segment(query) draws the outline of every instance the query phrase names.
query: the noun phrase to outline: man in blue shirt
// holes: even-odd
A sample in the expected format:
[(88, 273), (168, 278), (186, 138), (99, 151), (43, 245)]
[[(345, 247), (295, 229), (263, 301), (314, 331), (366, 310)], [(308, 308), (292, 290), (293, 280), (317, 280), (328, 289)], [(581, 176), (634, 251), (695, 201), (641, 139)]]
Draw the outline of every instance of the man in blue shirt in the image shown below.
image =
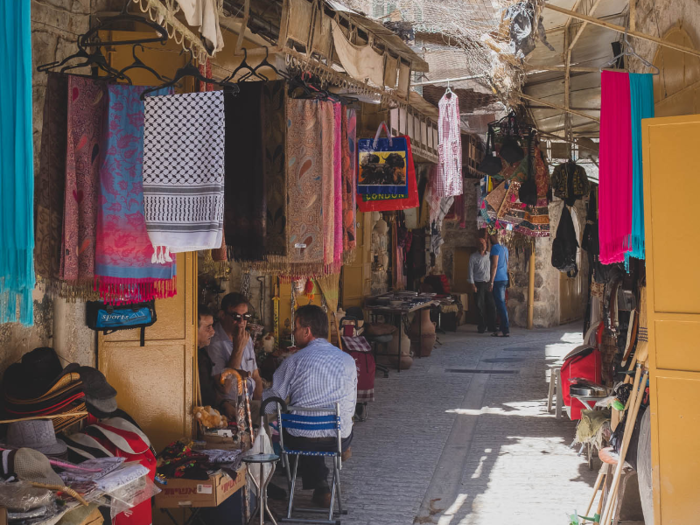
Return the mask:
[[(501, 233), (497, 231), (491, 238), (492, 247), (490, 251), (491, 261), (490, 290), (492, 291), (494, 300), (499, 317), (500, 323), (500, 330), (504, 337), (509, 337), (509, 322), (505, 296), (508, 285), (508, 269), (509, 253), (507, 248), (500, 244), (501, 240)], [(493, 338), (498, 336), (498, 330), (492, 334)]]

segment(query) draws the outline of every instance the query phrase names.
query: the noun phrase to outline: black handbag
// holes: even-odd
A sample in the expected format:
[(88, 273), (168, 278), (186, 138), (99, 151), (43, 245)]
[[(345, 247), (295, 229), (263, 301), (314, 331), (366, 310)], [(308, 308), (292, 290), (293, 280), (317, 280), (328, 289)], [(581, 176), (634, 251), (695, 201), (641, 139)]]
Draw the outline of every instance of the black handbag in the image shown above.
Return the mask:
[(519, 191), (519, 200), (523, 203), (532, 206), (537, 206), (537, 186), (533, 174), (529, 174), (527, 180), (521, 184)]
[(485, 155), (478, 167), (477, 170), (489, 176), (494, 176), (501, 172), (503, 168), (501, 158), (495, 155), (495, 151), (493, 151), (492, 138), (492, 131), (490, 125), (489, 128)]
[(505, 139), (501, 147), (500, 151), (500, 155), (504, 160), (510, 164), (513, 164), (522, 161), (525, 156), (523, 149), (515, 138), (510, 137)]

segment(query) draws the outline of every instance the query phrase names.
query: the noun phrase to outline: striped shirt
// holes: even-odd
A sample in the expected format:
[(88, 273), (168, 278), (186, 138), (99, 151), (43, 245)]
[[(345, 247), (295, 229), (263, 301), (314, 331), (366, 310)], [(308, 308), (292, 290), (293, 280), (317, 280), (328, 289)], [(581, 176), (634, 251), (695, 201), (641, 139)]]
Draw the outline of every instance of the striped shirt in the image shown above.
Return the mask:
[[(278, 397), (285, 400), (289, 399), (290, 405), (308, 408), (332, 407), (339, 402), (341, 421), (341, 437), (348, 437), (352, 431), (352, 418), (355, 411), (357, 392), (357, 369), (353, 358), (324, 339), (314, 339), (306, 347), (286, 358), (274, 374), (272, 387), (264, 391), (262, 400), (272, 397)], [(302, 437), (333, 437), (337, 435), (335, 430), (320, 430), (316, 431), (289, 429), (291, 435)], [(268, 405), (266, 412), (276, 411), (276, 405)]]

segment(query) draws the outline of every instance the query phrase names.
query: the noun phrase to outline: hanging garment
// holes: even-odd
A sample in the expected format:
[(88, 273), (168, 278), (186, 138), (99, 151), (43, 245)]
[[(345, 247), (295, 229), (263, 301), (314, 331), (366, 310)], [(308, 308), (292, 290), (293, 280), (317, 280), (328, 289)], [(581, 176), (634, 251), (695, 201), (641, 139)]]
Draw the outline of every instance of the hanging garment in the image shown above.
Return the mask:
[(231, 257), (237, 261), (263, 261), (265, 250), (266, 235), (265, 212), (265, 178), (263, 174), (263, 127), (260, 117), (263, 82), (239, 83), (240, 92), (236, 97), (230, 93), (224, 93), (224, 103), (226, 127), (227, 131), (225, 139), (225, 181), (224, 188), (225, 196), (224, 229)]
[(581, 166), (571, 161), (560, 164), (554, 169), (551, 180), (554, 196), (563, 200), (567, 206), (573, 206), (577, 200), (581, 199), (590, 193), (590, 186), (585, 169)]
[(354, 251), (356, 247), (356, 125), (356, 115), (354, 109), (343, 110), (341, 128), (342, 156), (343, 228), (343, 246), (345, 261), (354, 259)]
[(575, 277), (578, 273), (577, 257), (579, 245), (577, 238), (577, 233), (568, 206), (564, 205), (560, 221), (557, 228), (556, 237), (553, 242), (552, 249), (551, 264), (557, 269), (562, 272), (566, 272), (569, 277)]
[(225, 136), (223, 91), (207, 92), (165, 96), (149, 97), (145, 100), (143, 170), (143, 187), (146, 227), (154, 248), (153, 261), (164, 262), (168, 251), (173, 253), (215, 249), (221, 246), (223, 220), (224, 188), (224, 148)]
[(95, 254), (100, 168), (101, 164), (104, 129), (108, 101), (106, 82), (77, 76), (70, 76), (68, 83), (67, 149), (65, 171), (65, 193), (60, 278), (69, 285), (81, 290), (80, 295), (84, 298), (90, 298), (95, 274)]
[(223, 49), (224, 45), (224, 39), (220, 27), (218, 2), (215, 0), (176, 0), (184, 14), (188, 25), (192, 27), (199, 27), (209, 52), (213, 54)]
[(333, 103), (321, 101), (320, 106), (321, 130), (321, 159), (322, 165), (321, 169), (322, 177), (322, 225), (324, 249), (324, 272), (329, 271), (333, 273), (332, 269), (334, 264), (335, 250), (335, 230), (336, 226), (335, 215), (336, 167), (335, 163), (336, 159), (340, 160), (336, 155), (335, 108)]
[(629, 74), (610, 71), (603, 71), (601, 75), (601, 112), (600, 135), (599, 186), (599, 217), (600, 259), (603, 264), (610, 264), (624, 262), (625, 252), (629, 251), (629, 243), (632, 227), (632, 146), (630, 88)]
[(384, 83), (384, 56), (376, 52), (370, 44), (366, 44), (361, 46), (354, 44), (348, 40), (339, 24), (333, 19), (332, 24), (333, 39), (336, 53), (341, 64), (345, 70), (350, 76), (363, 82), (368, 79), (377, 87), (383, 87)]
[(632, 139), (632, 226), (629, 246), (630, 252), (626, 254), (626, 262), (628, 267), (629, 258), (644, 259), (645, 255), (644, 197), (643, 181), (642, 152), (641, 119), (654, 117), (654, 105), (653, 78), (651, 74), (630, 74), (631, 123)]
[(68, 110), (68, 76), (57, 73), (48, 72), (44, 106), (39, 171), (35, 188), (35, 273), (49, 284), (48, 290), (59, 286), (59, 277), (61, 258), (61, 246), (66, 176), (66, 157)]
[(286, 154), (288, 206), (287, 210), (288, 246), (289, 259), (292, 266), (291, 272), (300, 275), (310, 275), (322, 272), (324, 256), (322, 209), (323, 197), (323, 180), (321, 143), (321, 104), (316, 101), (287, 99), (287, 127)]
[(438, 152), (438, 176), (436, 189), (438, 196), (443, 197), (457, 196), (463, 194), (462, 163), (462, 157), (459, 103), (457, 95), (453, 93), (446, 94), (440, 99), (439, 106), (438, 131), (439, 135)]
[(343, 261), (343, 153), (342, 122), (342, 114), (344, 110), (340, 102), (333, 105), (334, 111), (334, 151), (333, 167), (334, 187), (334, 247), (333, 268), (339, 272)]
[(0, 47), (0, 100), (2, 104), (0, 115), (0, 153), (2, 157), (0, 168), (0, 259), (0, 323), (20, 321), (24, 325), (33, 325), (33, 307), (32, 292), (35, 286), (34, 259), (34, 218), (33, 201), (34, 195), (32, 93), (32, 61), (31, 56), (32, 42), (31, 33), (30, 2), (0, 2), (0, 20), (3, 43)]
[[(135, 303), (172, 297), (176, 294), (175, 277), (176, 273), (175, 262), (160, 264), (151, 263), (154, 249), (147, 232), (144, 215), (142, 167), (143, 157), (143, 103), (139, 98), (146, 86), (108, 85), (108, 127), (110, 131), (103, 142), (104, 158), (100, 171), (99, 205), (96, 241), (95, 278), (101, 301), (109, 303)], [(157, 91), (155, 95), (167, 95), (173, 93), (171, 88)]]

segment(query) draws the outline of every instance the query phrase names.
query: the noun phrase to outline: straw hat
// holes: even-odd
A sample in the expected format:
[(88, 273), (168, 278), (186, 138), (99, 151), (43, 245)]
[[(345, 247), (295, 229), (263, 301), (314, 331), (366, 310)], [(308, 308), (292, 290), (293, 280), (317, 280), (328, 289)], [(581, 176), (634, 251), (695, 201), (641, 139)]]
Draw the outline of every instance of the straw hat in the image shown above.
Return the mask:
[(47, 484), (64, 486), (63, 482), (56, 472), (54, 472), (48, 459), (44, 454), (35, 450), (28, 448), (22, 448), (11, 453), (8, 462), (10, 468), (20, 480)]

